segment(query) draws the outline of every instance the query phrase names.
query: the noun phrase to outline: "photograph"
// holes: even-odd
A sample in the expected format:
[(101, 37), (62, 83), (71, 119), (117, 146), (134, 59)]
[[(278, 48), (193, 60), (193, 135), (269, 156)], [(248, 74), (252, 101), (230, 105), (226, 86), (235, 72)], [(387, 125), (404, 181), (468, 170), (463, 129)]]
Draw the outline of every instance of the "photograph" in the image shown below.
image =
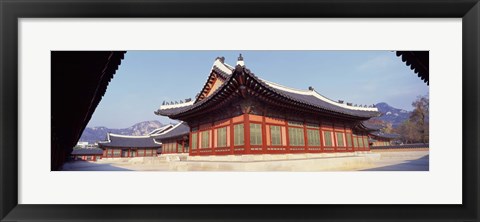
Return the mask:
[[(253, 172), (274, 171), (298, 172), (313, 171), (429, 171), (429, 51), (392, 51), (253, 50), (135, 50), (131, 51), (51, 51), (52, 79), (52, 107), (63, 107), (62, 89), (75, 90), (74, 98), (65, 100), (73, 104), (78, 103), (79, 110), (51, 109), (58, 111), (52, 114), (52, 144), (65, 144), (56, 141), (70, 141), (69, 147), (52, 147), (52, 170), (57, 171), (239, 171)], [(82, 131), (57, 133), (54, 129), (70, 122), (86, 125)], [(87, 115), (77, 119), (71, 117), (86, 111), (82, 107), (88, 107)]]

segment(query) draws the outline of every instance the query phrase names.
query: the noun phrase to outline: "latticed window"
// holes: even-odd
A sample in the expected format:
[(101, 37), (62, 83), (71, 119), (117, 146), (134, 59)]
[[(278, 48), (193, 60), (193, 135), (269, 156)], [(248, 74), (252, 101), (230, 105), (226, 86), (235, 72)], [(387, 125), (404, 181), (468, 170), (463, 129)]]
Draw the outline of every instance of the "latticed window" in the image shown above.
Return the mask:
[(369, 147), (368, 138), (369, 137), (365, 136), (363, 138), (364, 142), (364, 146), (367, 147)]
[(272, 145), (281, 145), (281, 127), (279, 126), (270, 126), (271, 146)]
[(113, 154), (114, 157), (119, 157), (121, 154), (121, 150), (119, 149), (114, 149)]
[(347, 133), (346, 135), (345, 133), (345, 139), (347, 142), (347, 146), (350, 147), (352, 146), (352, 134)]
[(261, 145), (262, 143), (262, 135), (261, 128), (262, 130), (261, 124), (250, 123), (250, 144), (253, 145)]
[(217, 147), (226, 147), (227, 145), (227, 129), (228, 128), (225, 127), (217, 129)]
[(202, 132), (201, 133), (201, 148), (209, 148), (209, 131), (204, 131)]
[(316, 130), (307, 129), (307, 133), (308, 143), (309, 146), (320, 146), (320, 139), (319, 132), (320, 131)]
[(198, 149), (197, 148), (197, 133), (192, 133), (191, 139), (192, 137), (192, 143), (191, 141), (192, 145), (192, 150)]
[(364, 145), (362, 137), (357, 137), (358, 139), (359, 147), (364, 147)]
[(333, 146), (332, 139), (332, 135), (330, 131), (324, 131), (324, 134), (325, 146)]
[(292, 146), (304, 146), (305, 144), (304, 137), (304, 133), (303, 128), (290, 128), (289, 126), (289, 144)]
[(342, 147), (346, 146), (345, 145), (343, 135), (343, 133), (338, 132), (336, 133), (337, 141), (337, 146)]
[(359, 143), (358, 145), (358, 141), (356, 135), (353, 139), (353, 144), (355, 148), (358, 147)]
[(234, 145), (237, 146), (244, 145), (244, 124), (238, 124), (234, 125)]

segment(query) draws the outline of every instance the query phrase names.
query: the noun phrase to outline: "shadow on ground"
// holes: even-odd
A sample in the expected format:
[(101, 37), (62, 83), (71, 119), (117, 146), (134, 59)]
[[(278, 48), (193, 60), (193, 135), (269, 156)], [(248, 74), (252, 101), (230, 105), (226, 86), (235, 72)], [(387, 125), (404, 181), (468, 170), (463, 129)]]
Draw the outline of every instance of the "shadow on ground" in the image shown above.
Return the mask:
[(114, 166), (110, 164), (106, 163), (102, 163), (83, 161), (72, 161), (65, 163), (62, 168), (61, 171), (132, 171), (132, 170), (125, 168)]
[(405, 161), (399, 164), (396, 164), (387, 166), (372, 168), (364, 170), (362, 171), (429, 171), (429, 154), (418, 159), (410, 160)]

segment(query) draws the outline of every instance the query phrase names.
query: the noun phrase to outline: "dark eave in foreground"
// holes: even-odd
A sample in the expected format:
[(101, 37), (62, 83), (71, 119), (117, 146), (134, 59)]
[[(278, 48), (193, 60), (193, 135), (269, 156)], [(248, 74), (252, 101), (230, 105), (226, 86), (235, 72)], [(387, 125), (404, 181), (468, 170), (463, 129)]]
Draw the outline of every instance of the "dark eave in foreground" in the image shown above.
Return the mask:
[(92, 116), (95, 109), (105, 93), (108, 85), (119, 67), (126, 51), (50, 51), (51, 61), (51, 145), (51, 169), (55, 170), (59, 169), (66, 159), (79, 139), (82, 133)]
[(406, 65), (410, 67), (418, 76), (420, 78), (428, 85), (429, 85), (429, 51), (397, 51), (396, 54), (397, 56), (401, 57), (402, 61), (406, 63)]

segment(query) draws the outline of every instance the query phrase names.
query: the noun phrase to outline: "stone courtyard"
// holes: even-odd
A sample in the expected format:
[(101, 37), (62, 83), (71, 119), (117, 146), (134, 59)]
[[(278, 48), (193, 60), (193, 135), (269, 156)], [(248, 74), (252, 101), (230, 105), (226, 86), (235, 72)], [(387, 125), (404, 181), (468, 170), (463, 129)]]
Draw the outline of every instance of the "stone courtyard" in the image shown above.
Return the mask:
[(262, 157), (256, 156), (234, 156), (218, 158), (204, 157), (189, 157), (185, 155), (166, 155), (159, 157), (142, 157), (123, 159), (103, 159), (96, 162), (78, 161), (72, 161), (65, 163), (62, 170), (67, 171), (254, 171), (258, 172), (265, 171), (296, 171), (300, 172), (313, 171), (429, 171), (429, 150), (421, 150), (419, 151), (392, 151), (386, 152), (380, 151), (360, 153), (314, 154), (263, 155)]

